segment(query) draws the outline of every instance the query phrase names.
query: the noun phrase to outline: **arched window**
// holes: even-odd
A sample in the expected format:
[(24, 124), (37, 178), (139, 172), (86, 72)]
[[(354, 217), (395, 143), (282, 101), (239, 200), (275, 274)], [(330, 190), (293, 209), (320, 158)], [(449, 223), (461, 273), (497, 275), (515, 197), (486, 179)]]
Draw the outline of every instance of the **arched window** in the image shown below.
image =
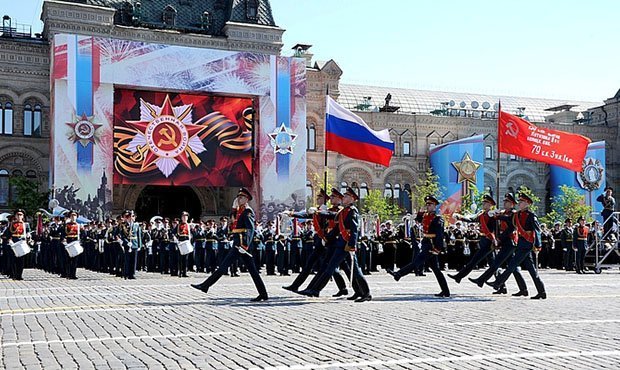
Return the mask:
[(177, 11), (171, 6), (169, 5), (164, 8), (163, 15), (163, 23), (169, 26), (175, 26), (176, 20)]
[(37, 177), (37, 175), (35, 171), (33, 170), (28, 170), (25, 177), (31, 179), (36, 179)]
[(346, 191), (347, 186), (348, 188), (348, 183), (343, 181), (344, 182), (341, 182), (340, 187), (340, 191), (343, 195)]
[(401, 189), (400, 184), (396, 183), (398, 184), (394, 184), (393, 191), (393, 196), (398, 202), (400, 199), (400, 191)]
[(489, 159), (489, 160), (493, 159), (493, 153), (492, 146), (488, 145), (486, 146), (485, 147), (485, 159)]
[(248, 20), (257, 20), (258, 18), (258, 0), (247, 0), (246, 3), (246, 16)]
[(9, 200), (9, 175), (8, 171), (4, 169), (0, 169), (0, 206), (8, 206)]
[(42, 114), (41, 105), (37, 104), (34, 106), (33, 119), (33, 136), (37, 137), (41, 137), (42, 125)]
[(11, 102), (7, 102), (3, 105), (0, 104), (0, 111), (2, 115), (1, 120), (0, 134), (9, 135), (13, 135), (13, 108)]
[(310, 151), (316, 151), (316, 129), (315, 127), (312, 123), (307, 129), (307, 150)]
[(360, 199), (365, 199), (368, 195), (368, 191), (369, 191), (367, 183), (363, 182), (362, 182), (360, 186), (360, 194), (359, 192)]
[(388, 183), (385, 184), (384, 193), (384, 197), (387, 198), (392, 199), (393, 197), (393, 192), (392, 185)]
[(29, 104), (25, 104), (27, 105), (24, 105), (23, 117), (24, 131), (24, 136), (32, 136), (33, 124), (33, 115), (32, 106)]
[(405, 141), (404, 143), (403, 141), (403, 153), (402, 151), (403, 156), (410, 156), (411, 154), (411, 144), (409, 141)]

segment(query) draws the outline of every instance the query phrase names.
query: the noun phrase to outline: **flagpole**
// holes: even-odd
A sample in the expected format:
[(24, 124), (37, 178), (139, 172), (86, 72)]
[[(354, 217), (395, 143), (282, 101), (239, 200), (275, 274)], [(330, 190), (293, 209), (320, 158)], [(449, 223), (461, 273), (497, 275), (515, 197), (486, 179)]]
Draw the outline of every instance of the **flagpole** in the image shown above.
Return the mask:
[(500, 148), (499, 141), (501, 135), (499, 131), (500, 127), (501, 105), (501, 100), (499, 100), (498, 108), (497, 127), (496, 153), (496, 203), (499, 208), (500, 200)]
[(326, 140), (326, 136), (327, 132), (326, 128), (327, 120), (327, 99), (329, 96), (329, 85), (327, 85), (326, 90), (325, 106), (326, 110), (325, 114), (324, 131), (324, 176), (323, 187), (325, 191), (325, 192), (329, 193), (329, 191), (327, 187), (328, 179), (328, 158)]

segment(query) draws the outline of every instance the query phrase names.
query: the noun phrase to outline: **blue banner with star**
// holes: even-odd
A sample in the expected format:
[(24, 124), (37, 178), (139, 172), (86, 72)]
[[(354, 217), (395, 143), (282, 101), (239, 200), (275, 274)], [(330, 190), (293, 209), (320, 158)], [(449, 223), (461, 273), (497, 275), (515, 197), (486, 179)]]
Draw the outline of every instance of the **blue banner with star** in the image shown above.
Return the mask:
[(550, 166), (550, 174), (551, 196), (556, 197), (562, 194), (560, 187), (562, 185), (566, 185), (577, 189), (579, 193), (585, 196), (586, 205), (592, 206), (596, 215), (596, 219), (602, 222), (602, 218), (599, 213), (603, 210), (602, 204), (596, 200), (606, 186), (606, 180), (605, 141), (600, 141), (589, 144), (583, 163), (581, 172), (575, 172), (565, 168), (557, 166)]
[[(290, 128), (291, 112), (291, 75), (290, 58), (277, 57), (276, 96), (276, 119), (277, 127), (283, 128), (284, 132), (280, 129), (280, 134), (278, 137), (278, 147), (284, 146), (288, 147), (292, 140), (287, 134), (287, 128)], [(276, 146), (276, 170), (279, 180), (284, 181), (289, 180), (290, 164), (290, 156), (293, 152), (286, 152), (280, 151)]]
[(460, 210), (463, 196), (467, 194), (470, 190), (469, 184), (473, 184), (481, 194), (484, 188), (484, 172), (483, 168), (484, 160), (484, 139), (482, 134), (434, 146), (429, 149), (430, 164), (433, 171), (438, 177), (438, 181), (443, 195), (441, 210), (443, 214), (451, 214)]

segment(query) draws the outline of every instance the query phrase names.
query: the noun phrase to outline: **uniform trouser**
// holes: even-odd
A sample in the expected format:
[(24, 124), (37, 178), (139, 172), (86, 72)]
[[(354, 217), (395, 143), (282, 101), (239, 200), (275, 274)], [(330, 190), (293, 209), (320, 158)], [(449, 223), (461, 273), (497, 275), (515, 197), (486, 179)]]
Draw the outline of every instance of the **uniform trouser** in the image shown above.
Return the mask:
[(575, 252), (570, 245), (565, 248), (564, 255), (564, 266), (565, 270), (572, 270), (574, 269), (575, 261)]
[[(485, 282), (490, 279), (497, 270), (507, 261), (513, 256), (516, 247), (511, 243), (502, 246), (502, 247), (495, 257), (495, 259), (491, 266), (486, 270), (483, 273), (478, 279)], [(527, 286), (519, 270), (515, 269), (513, 272), (516, 282), (520, 291), (527, 290)]]
[(3, 261), (2, 270), (3, 274), (7, 276), (11, 276), (12, 272), (12, 267), (13, 265), (12, 260), (14, 256), (13, 252), (10, 246), (4, 244), (3, 249)]
[(368, 252), (366, 248), (360, 248), (359, 252), (358, 253), (358, 261), (363, 273), (365, 274), (368, 272), (367, 259)]
[[(314, 266), (320, 259), (323, 254), (324, 254), (325, 250), (324, 248), (315, 248), (313, 252), (309, 254), (306, 259), (306, 263), (304, 267), (296, 278), (291, 285), (296, 291), (305, 281), (313, 270)], [(345, 284), (342, 289), (347, 288)], [(343, 283), (344, 283), (344, 280), (340, 279)]]
[(24, 264), (26, 256), (18, 257), (16, 257), (12, 250), (13, 249), (11, 249), (13, 265), (12, 268), (12, 273), (11, 277), (17, 280), (21, 280), (22, 278), (24, 268)]
[[(328, 263), (317, 276), (316, 281), (311, 290), (312, 290), (318, 293), (326, 286), (330, 279), (337, 271), (339, 266), (347, 276), (350, 276), (351, 270), (350, 271), (351, 266), (347, 260), (351, 258), (351, 253), (344, 251), (344, 243), (339, 243), (342, 245), (337, 245)], [(369, 287), (357, 262), (357, 259), (353, 253), (353, 278), (352, 285), (355, 292), (358, 296), (365, 296), (369, 294)]]
[(278, 273), (283, 274), (288, 274), (289, 266), (289, 260), (288, 256), (289, 252), (287, 249), (283, 248), (278, 248), (277, 251), (277, 267)]
[(137, 249), (130, 248), (124, 252), (124, 271), (123, 276), (127, 278), (135, 278), (135, 274), (137, 261)]
[(299, 273), (301, 265), (300, 264), (301, 257), (300, 252), (300, 248), (297, 246), (291, 246), (290, 251), (290, 267), (293, 273)]
[(510, 261), (507, 268), (503, 273), (499, 275), (495, 282), (496, 285), (500, 285), (505, 283), (509, 276), (521, 266), (528, 271), (534, 283), (539, 294), (545, 292), (545, 287), (539, 276), (533, 261), (531, 248), (518, 248)]
[(302, 269), (307, 265), (307, 261), (309, 257), (312, 253), (314, 248), (313, 245), (304, 244), (301, 251), (300, 260), (300, 265)]
[(207, 289), (216, 283), (223, 275), (227, 273), (228, 269), (233, 262), (237, 261), (238, 258), (241, 258), (247, 267), (258, 292), (262, 296), (267, 296), (267, 292), (264, 284), (252, 260), (252, 257), (246, 254), (241, 254), (238, 249), (236, 247), (229, 249), (228, 253), (216, 271), (211, 274), (201, 285), (207, 288)]
[(486, 242), (481, 242), (479, 247), (476, 253), (470, 258), (468, 262), (456, 275), (457, 279), (462, 279), (466, 277), (476, 267), (485, 259), (492, 254), (491, 246), (491, 242), (487, 240)]
[[(314, 250), (318, 251), (316, 263), (312, 266), (318, 266), (318, 272), (307, 286), (306, 290), (317, 291), (318, 282), (320, 281), (322, 272), (324, 272), (327, 268), (327, 266), (336, 250), (335, 247), (325, 248), (321, 245), (321, 247)], [(338, 287), (339, 291), (341, 291), (347, 288), (346, 283), (339, 270), (334, 270), (331, 276)]]
[(430, 252), (432, 247), (430, 243), (423, 239), (421, 251), (410, 264), (405, 266), (395, 273), (400, 277), (404, 277), (414, 271), (419, 271), (426, 264), (428, 265), (434, 274), (442, 292), (449, 294), (449, 289), (445, 278), (440, 268), (439, 256)]
[(576, 271), (581, 271), (582, 273), (585, 269), (585, 264), (586, 246), (584, 245), (580, 245), (577, 247), (576, 260)]
[(262, 252), (260, 248), (254, 247), (251, 251), (253, 262), (255, 265), (256, 269), (260, 272), (261, 266), (261, 256)]
[(194, 259), (197, 271), (200, 272), (204, 272), (205, 268), (205, 260), (206, 254), (205, 247), (203, 246), (198, 246), (198, 244), (195, 248), (195, 257)]
[(275, 251), (272, 249), (266, 249), (265, 252), (265, 256), (266, 260), (265, 261), (266, 265), (266, 269), (267, 275), (274, 275), (275, 273), (275, 259), (276, 261)]
[(208, 272), (212, 272), (216, 270), (217, 263), (216, 252), (213, 248), (214, 247), (207, 246), (206, 249), (205, 254), (206, 260), (205, 265), (206, 263), (206, 271)]
[(170, 274), (173, 276), (177, 276), (179, 271), (179, 256), (180, 256), (177, 245), (176, 243), (171, 243), (169, 246), (169, 262)]
[(68, 253), (66, 249), (64, 250), (65, 258), (66, 270), (65, 274), (67, 278), (77, 278), (76, 274), (78, 262), (78, 256), (71, 258)]
[(396, 243), (394, 242), (384, 243), (383, 249), (382, 264), (383, 269), (389, 270), (393, 270), (394, 269), (396, 250)]
[(181, 255), (179, 250), (178, 252), (178, 249), (175, 253), (177, 254), (178, 264), (178, 275), (181, 276), (187, 276), (188, 265), (189, 261), (189, 256), (192, 254)]
[(159, 269), (161, 273), (168, 273), (169, 271), (169, 259), (170, 259), (169, 255), (170, 251), (166, 250), (166, 246), (161, 246), (159, 252)]

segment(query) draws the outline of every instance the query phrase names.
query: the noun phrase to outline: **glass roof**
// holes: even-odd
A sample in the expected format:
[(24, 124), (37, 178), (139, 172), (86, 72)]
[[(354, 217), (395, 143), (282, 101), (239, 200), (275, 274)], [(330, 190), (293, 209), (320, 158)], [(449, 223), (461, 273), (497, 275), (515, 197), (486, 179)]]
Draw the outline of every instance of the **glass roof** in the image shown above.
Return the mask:
[(513, 114), (522, 114), (529, 120), (533, 122), (544, 122), (546, 116), (552, 115), (554, 112), (544, 110), (564, 105), (572, 105), (571, 111), (581, 112), (602, 105), (604, 102), (593, 102), (551, 99), (491, 95), (421, 90), (346, 84), (339, 84), (340, 95), (337, 101), (350, 110), (365, 111), (376, 111), (385, 105), (385, 99), (388, 93), (391, 94), (390, 106), (400, 107), (397, 113), (406, 114), (437, 114), (457, 116), (471, 116), (479, 118), (494, 118), (500, 99), (503, 111)]

